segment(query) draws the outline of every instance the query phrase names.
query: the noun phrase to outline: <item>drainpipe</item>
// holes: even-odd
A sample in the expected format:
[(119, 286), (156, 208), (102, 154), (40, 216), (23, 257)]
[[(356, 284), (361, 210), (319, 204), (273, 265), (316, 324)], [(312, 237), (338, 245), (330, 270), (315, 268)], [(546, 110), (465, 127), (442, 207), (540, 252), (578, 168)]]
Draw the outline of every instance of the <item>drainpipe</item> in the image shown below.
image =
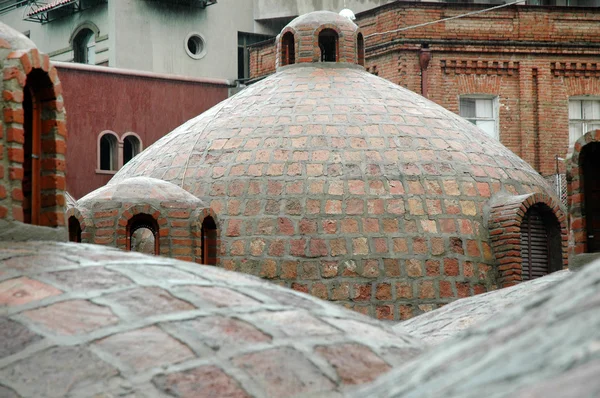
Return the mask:
[(427, 43), (423, 43), (419, 51), (419, 61), (421, 72), (421, 93), (424, 97), (428, 98), (428, 77), (427, 70), (432, 56), (431, 52)]

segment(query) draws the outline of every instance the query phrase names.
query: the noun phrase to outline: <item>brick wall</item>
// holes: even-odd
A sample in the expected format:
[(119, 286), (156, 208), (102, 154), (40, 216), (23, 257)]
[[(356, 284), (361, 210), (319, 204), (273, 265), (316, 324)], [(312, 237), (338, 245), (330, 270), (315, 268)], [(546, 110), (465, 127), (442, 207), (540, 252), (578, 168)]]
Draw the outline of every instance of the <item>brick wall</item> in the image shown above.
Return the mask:
[[(576, 95), (600, 95), (600, 36), (596, 34), (600, 13), (584, 8), (515, 6), (414, 29), (374, 36), (370, 35), (450, 17), (485, 8), (485, 5), (459, 5), (453, 4), (396, 2), (357, 15), (357, 23), (364, 33), (366, 42), (366, 67), (368, 71), (421, 94), (452, 111), (458, 113), (459, 96), (466, 94), (484, 94), (498, 96), (500, 141), (544, 175), (554, 174), (556, 168), (555, 155), (565, 158), (568, 147), (568, 97)], [(251, 72), (253, 78), (274, 72), (273, 44), (266, 43), (251, 50), (251, 58), (254, 62)], [(423, 43), (427, 43), (432, 55), (426, 75), (427, 93), (423, 93), (419, 53)]]

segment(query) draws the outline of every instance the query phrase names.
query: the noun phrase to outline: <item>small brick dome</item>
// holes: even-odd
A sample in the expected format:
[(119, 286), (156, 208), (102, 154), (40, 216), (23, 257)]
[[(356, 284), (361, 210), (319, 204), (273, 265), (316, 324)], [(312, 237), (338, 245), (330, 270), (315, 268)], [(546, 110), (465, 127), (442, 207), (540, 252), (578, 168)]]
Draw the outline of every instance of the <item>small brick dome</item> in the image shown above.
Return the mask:
[(143, 177), (135, 177), (102, 187), (90, 193), (77, 201), (78, 205), (92, 210), (99, 203), (108, 201), (129, 202), (139, 203), (141, 201), (151, 204), (156, 204), (160, 207), (160, 203), (167, 201), (173, 201), (183, 203), (188, 203), (194, 206), (204, 207), (203, 202), (199, 199), (183, 189), (169, 182), (153, 178)]
[(329, 62), (360, 64), (364, 64), (364, 44), (362, 35), (357, 25), (347, 18), (330, 11), (317, 11), (299, 16), (290, 22), (276, 38), (277, 50), (276, 66), (281, 67), (298, 63)]
[(5, 315), (0, 318), (0, 397), (126, 396), (246, 397), (338, 396), (359, 384), (367, 383), (422, 352), (422, 343), (404, 333), (395, 332), (387, 325), (332, 304), (276, 286), (256, 278), (216, 268), (85, 244), (28, 243), (0, 242), (0, 304)]
[[(147, 176), (172, 182), (203, 200), (219, 217), (221, 233), (220, 266), (261, 276), (378, 317), (398, 319), (435, 308), (440, 304), (495, 288), (499, 269), (509, 269), (513, 277), (521, 272), (504, 265), (520, 252), (504, 243), (494, 257), (488, 225), (490, 198), (498, 193), (508, 197), (523, 195), (525, 205), (517, 202), (509, 209), (522, 213), (532, 200), (529, 194), (540, 193), (537, 197), (556, 198), (542, 177), (515, 154), (470, 123), (429, 100), (347, 63), (313, 62), (281, 68), (277, 73), (255, 84), (174, 130), (124, 166), (109, 183), (114, 184), (134, 176)], [(320, 12), (318, 21), (324, 26), (352, 23), (336, 16), (326, 21)], [(502, 207), (497, 209), (498, 232), (502, 230)], [(309, 15), (298, 20), (313, 20)]]

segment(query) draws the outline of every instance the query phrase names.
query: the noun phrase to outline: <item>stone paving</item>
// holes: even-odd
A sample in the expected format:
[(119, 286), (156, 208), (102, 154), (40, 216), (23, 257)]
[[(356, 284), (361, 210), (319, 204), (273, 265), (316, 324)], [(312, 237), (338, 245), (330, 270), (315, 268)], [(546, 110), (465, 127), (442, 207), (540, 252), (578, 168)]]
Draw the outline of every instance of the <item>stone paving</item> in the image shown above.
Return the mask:
[(333, 304), (265, 282), (257, 278), (216, 268), (159, 257), (147, 256), (94, 245), (32, 242), (22, 244), (5, 242), (0, 245), (0, 396), (45, 397), (81, 396), (108, 397), (174, 396), (179, 397), (284, 397), (300, 395), (340, 396), (359, 384), (368, 382), (419, 354), (424, 347), (419, 341), (405, 334), (394, 332), (391, 326)]
[[(490, 319), (471, 328), (457, 337), (435, 347), (409, 363), (390, 372), (371, 385), (351, 394), (352, 397), (458, 397), (462, 398), (531, 397), (600, 397), (600, 296), (600, 261), (596, 261), (561, 281), (547, 283), (532, 295), (522, 294), (522, 302), (498, 312)], [(490, 303), (485, 296), (480, 305), (485, 306)]]
[(408, 333), (426, 343), (432, 345), (437, 345), (467, 329), (472, 326), (480, 324), (503, 313), (510, 308), (532, 299), (550, 286), (572, 275), (572, 271), (564, 270), (547, 275), (547, 276), (524, 282), (514, 286), (455, 301), (441, 308), (421, 315), (400, 323), (393, 327), (399, 332)]

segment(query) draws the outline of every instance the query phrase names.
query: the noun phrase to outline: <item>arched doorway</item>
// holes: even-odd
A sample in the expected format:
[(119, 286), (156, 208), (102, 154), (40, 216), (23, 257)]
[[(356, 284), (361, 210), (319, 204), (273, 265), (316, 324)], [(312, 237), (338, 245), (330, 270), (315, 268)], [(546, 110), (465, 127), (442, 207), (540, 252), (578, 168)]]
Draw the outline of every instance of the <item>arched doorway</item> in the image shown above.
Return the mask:
[(319, 47), (321, 51), (320, 62), (337, 62), (338, 58), (338, 35), (336, 31), (332, 29), (323, 29), (319, 34)]
[(81, 242), (81, 237), (82, 231), (81, 226), (79, 221), (75, 216), (71, 216), (68, 220), (69, 241), (74, 242)]
[(559, 271), (562, 267), (562, 257), (561, 246), (560, 223), (550, 208), (546, 205), (542, 203), (537, 203), (529, 208), (523, 218), (521, 225), (521, 233), (520, 240), (521, 246), (522, 272), (521, 276), (523, 281), (537, 278), (552, 272)]
[(153, 254), (157, 255), (160, 253), (159, 236), (159, 227), (157, 222), (151, 215), (145, 214), (137, 214), (128, 221), (127, 228), (127, 238), (126, 249), (129, 251), (135, 251), (148, 254)]
[(357, 63), (362, 66), (366, 65), (365, 64), (365, 55), (364, 38), (362, 34), (363, 33), (358, 33), (357, 38)]
[(295, 45), (294, 36), (292, 32), (287, 32), (282, 36), (281, 53), (281, 66), (290, 65), (295, 63)]
[(587, 242), (588, 252), (600, 252), (600, 143), (596, 142), (592, 142), (584, 146), (580, 155), (583, 179), (583, 183), (584, 205), (583, 209), (585, 214)]
[(202, 221), (201, 236), (202, 254), (201, 263), (208, 265), (217, 265), (218, 236), (216, 224), (214, 220), (211, 216), (208, 216)]
[(23, 148), (24, 152), (22, 189), (23, 195), (23, 203), (22, 205), (24, 217), (23, 222), (35, 225), (40, 225), (41, 203), (41, 167), (42, 149), (41, 145), (42, 123), (42, 114), (43, 102), (51, 100), (53, 96), (48, 94), (51, 92), (52, 84), (46, 73), (39, 69), (34, 69), (27, 77), (23, 100), (24, 120), (23, 124), (24, 138)]

